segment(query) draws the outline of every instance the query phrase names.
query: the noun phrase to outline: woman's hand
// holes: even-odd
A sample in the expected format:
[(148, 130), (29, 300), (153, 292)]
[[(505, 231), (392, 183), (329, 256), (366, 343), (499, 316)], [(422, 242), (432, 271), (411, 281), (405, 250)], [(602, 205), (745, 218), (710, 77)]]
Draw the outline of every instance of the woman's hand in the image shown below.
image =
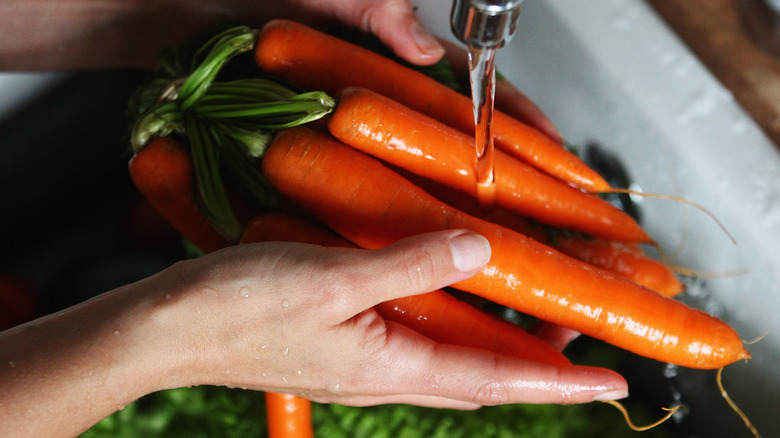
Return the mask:
[(477, 272), (490, 257), (486, 241), (472, 232), (448, 231), (412, 237), (380, 250), (329, 248), (301, 244), (275, 243), (238, 245), (195, 260), (182, 262), (150, 278), (116, 290), (62, 312), (0, 333), (0, 428), (12, 436), (75, 435), (126, 404), (146, 394), (166, 388), (208, 384), (300, 394), (312, 400), (357, 405), (404, 403), (453, 408), (468, 408), (503, 403), (576, 403), (627, 396), (627, 385), (619, 375), (608, 370), (576, 366), (557, 367), (497, 355), (485, 351), (438, 344), (402, 326), (383, 320), (371, 307), (384, 300), (427, 292), (467, 278)]
[(625, 392), (623, 380), (613, 372), (577, 367), (561, 368), (499, 356), (482, 351), (437, 344), (399, 325), (385, 321), (371, 308), (381, 301), (430, 291), (472, 276), (489, 259), (487, 241), (472, 233), (450, 231), (410, 238), (382, 250), (371, 251), (288, 244), (261, 244), (241, 246), (184, 266), (173, 278), (176, 284), (193, 284), (169, 300), (174, 304), (171, 310), (187, 320), (186, 328), (175, 317), (165, 318), (175, 323), (168, 329), (177, 340), (177, 349), (185, 355), (194, 351), (184, 368), (194, 378), (188, 384), (206, 383), (297, 394), (313, 400), (355, 405), (397, 402), (463, 408), (502, 403), (585, 403), (604, 393)]

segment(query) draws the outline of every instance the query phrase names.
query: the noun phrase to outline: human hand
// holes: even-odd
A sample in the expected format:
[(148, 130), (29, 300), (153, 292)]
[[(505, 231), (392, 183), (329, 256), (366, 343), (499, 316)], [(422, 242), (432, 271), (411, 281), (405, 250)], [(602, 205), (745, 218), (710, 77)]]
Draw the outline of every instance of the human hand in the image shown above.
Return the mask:
[[(171, 368), (177, 385), (210, 384), (291, 393), (316, 401), (356, 405), (407, 403), (439, 407), (466, 408), (503, 403), (581, 403), (601, 397), (625, 397), (626, 386), (622, 378), (611, 371), (579, 366), (556, 367), (497, 355), (485, 351), (438, 344), (402, 326), (383, 320), (371, 307), (388, 299), (426, 292), (469, 277), (482, 267), (489, 255), (485, 240), (471, 233), (450, 231), (408, 238), (384, 249), (371, 251), (292, 244), (267, 244), (241, 245), (183, 265), (168, 273), (163, 281), (178, 285), (180, 292), (163, 301), (161, 310), (170, 326), (162, 332), (171, 344), (165, 349), (186, 360)], [(454, 256), (452, 248), (465, 250), (465, 256)]]
[(230, 247), (195, 260), (182, 262), (154, 276), (104, 294), (79, 305), (0, 333), (0, 382), (0, 404), (6, 407), (0, 418), (0, 427), (11, 436), (65, 436), (78, 434), (116, 410), (142, 396), (162, 389), (207, 384), (298, 394), (315, 401), (360, 405), (399, 403), (465, 409), (504, 403), (579, 403), (627, 396), (627, 384), (621, 376), (609, 370), (578, 366), (554, 366), (498, 355), (487, 351), (439, 344), (402, 326), (382, 319), (371, 307), (383, 301), (433, 290), (474, 275), (490, 257), (485, 240), (471, 233), (451, 230), (407, 238), (378, 251), (283, 243), (246, 244)]

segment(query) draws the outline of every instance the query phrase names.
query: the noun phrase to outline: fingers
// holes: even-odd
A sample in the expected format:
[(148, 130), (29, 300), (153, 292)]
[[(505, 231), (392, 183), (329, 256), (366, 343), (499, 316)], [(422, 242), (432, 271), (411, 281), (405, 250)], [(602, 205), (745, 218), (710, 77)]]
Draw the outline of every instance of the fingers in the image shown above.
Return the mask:
[(398, 326), (388, 326), (387, 345), (388, 358), (393, 358), (386, 368), (381, 369), (384, 381), (393, 383), (395, 393), (405, 393), (444, 398), (482, 405), (494, 405), (512, 403), (551, 403), (562, 404), (587, 403), (596, 400), (609, 400), (628, 396), (627, 383), (619, 374), (605, 369), (573, 365), (560, 367), (498, 355), (491, 352), (436, 343), (410, 334)]
[(346, 258), (339, 263), (339, 270), (352, 270), (344, 277), (343, 272), (334, 272), (342, 278), (347, 278), (353, 287), (346, 298), (349, 302), (348, 308), (344, 309), (347, 315), (351, 315), (385, 301), (392, 299), (429, 292), (469, 278), (481, 270), (490, 258), (490, 246), (485, 238), (475, 233), (462, 230), (449, 230), (423, 234), (401, 240), (385, 248), (369, 251), (352, 251), (346, 254)]
[(367, 2), (363, 0), (358, 0), (354, 10), (358, 13), (359, 26), (365, 31), (372, 32), (394, 51), (398, 56), (414, 64), (423, 65), (433, 64), (444, 56), (444, 50), (439, 41), (427, 31), (417, 17), (409, 0), (380, 0)]
[(481, 407), (481, 405), (474, 403), (442, 397), (413, 394), (392, 394), (394, 395), (374, 396), (357, 396), (334, 399), (328, 398), (320, 400), (312, 400), (327, 403), (334, 402), (345, 405), (358, 407), (391, 404), (408, 404), (425, 407), (445, 409), (472, 410)]

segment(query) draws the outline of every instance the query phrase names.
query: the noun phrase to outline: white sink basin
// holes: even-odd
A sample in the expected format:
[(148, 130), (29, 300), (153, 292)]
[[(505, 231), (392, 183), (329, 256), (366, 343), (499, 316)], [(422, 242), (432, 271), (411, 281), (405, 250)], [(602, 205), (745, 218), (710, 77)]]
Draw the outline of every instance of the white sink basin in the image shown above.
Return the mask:
[[(644, 2), (633, 0), (525, 0), (518, 32), (509, 44), (497, 52), (498, 69), (543, 108), (569, 141), (578, 146), (594, 140), (620, 157), (635, 182), (646, 192), (681, 196), (707, 207), (722, 221), (738, 243), (734, 244), (712, 219), (697, 210), (672, 201), (644, 200), (641, 205), (644, 226), (669, 254), (675, 254), (674, 263), (698, 270), (725, 274), (747, 269), (745, 274), (706, 279), (706, 287), (694, 289), (713, 298), (701, 303), (734, 326), (746, 341), (768, 333), (761, 341), (749, 347), (754, 359), (728, 367), (724, 372), (725, 387), (766, 436), (780, 436), (780, 416), (775, 414), (780, 403), (780, 279), (780, 153), (715, 78), (711, 75)], [(708, 423), (700, 427), (712, 431), (701, 436), (749, 436), (732, 413), (713, 410), (726, 405), (715, 392), (707, 412), (697, 412)], [(433, 32), (452, 39), (449, 27), (450, 2), (439, 0), (415, 0), (419, 15)], [(702, 386), (681, 393), (681, 402), (695, 401), (702, 394), (712, 397)], [(706, 379), (696, 385), (715, 385), (710, 372), (706, 372)], [(736, 432), (728, 431), (736, 423)]]

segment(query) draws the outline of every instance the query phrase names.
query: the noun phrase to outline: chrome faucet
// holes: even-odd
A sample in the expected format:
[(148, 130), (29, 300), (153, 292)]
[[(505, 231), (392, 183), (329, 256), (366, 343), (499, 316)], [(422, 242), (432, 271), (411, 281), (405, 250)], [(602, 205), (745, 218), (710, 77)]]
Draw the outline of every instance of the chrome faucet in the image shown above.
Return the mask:
[(453, 5), (451, 17), (451, 27), (454, 34), (457, 38), (468, 46), (478, 49), (497, 49), (509, 42), (516, 30), (520, 14), (520, 6), (524, 0), (453, 0)]

